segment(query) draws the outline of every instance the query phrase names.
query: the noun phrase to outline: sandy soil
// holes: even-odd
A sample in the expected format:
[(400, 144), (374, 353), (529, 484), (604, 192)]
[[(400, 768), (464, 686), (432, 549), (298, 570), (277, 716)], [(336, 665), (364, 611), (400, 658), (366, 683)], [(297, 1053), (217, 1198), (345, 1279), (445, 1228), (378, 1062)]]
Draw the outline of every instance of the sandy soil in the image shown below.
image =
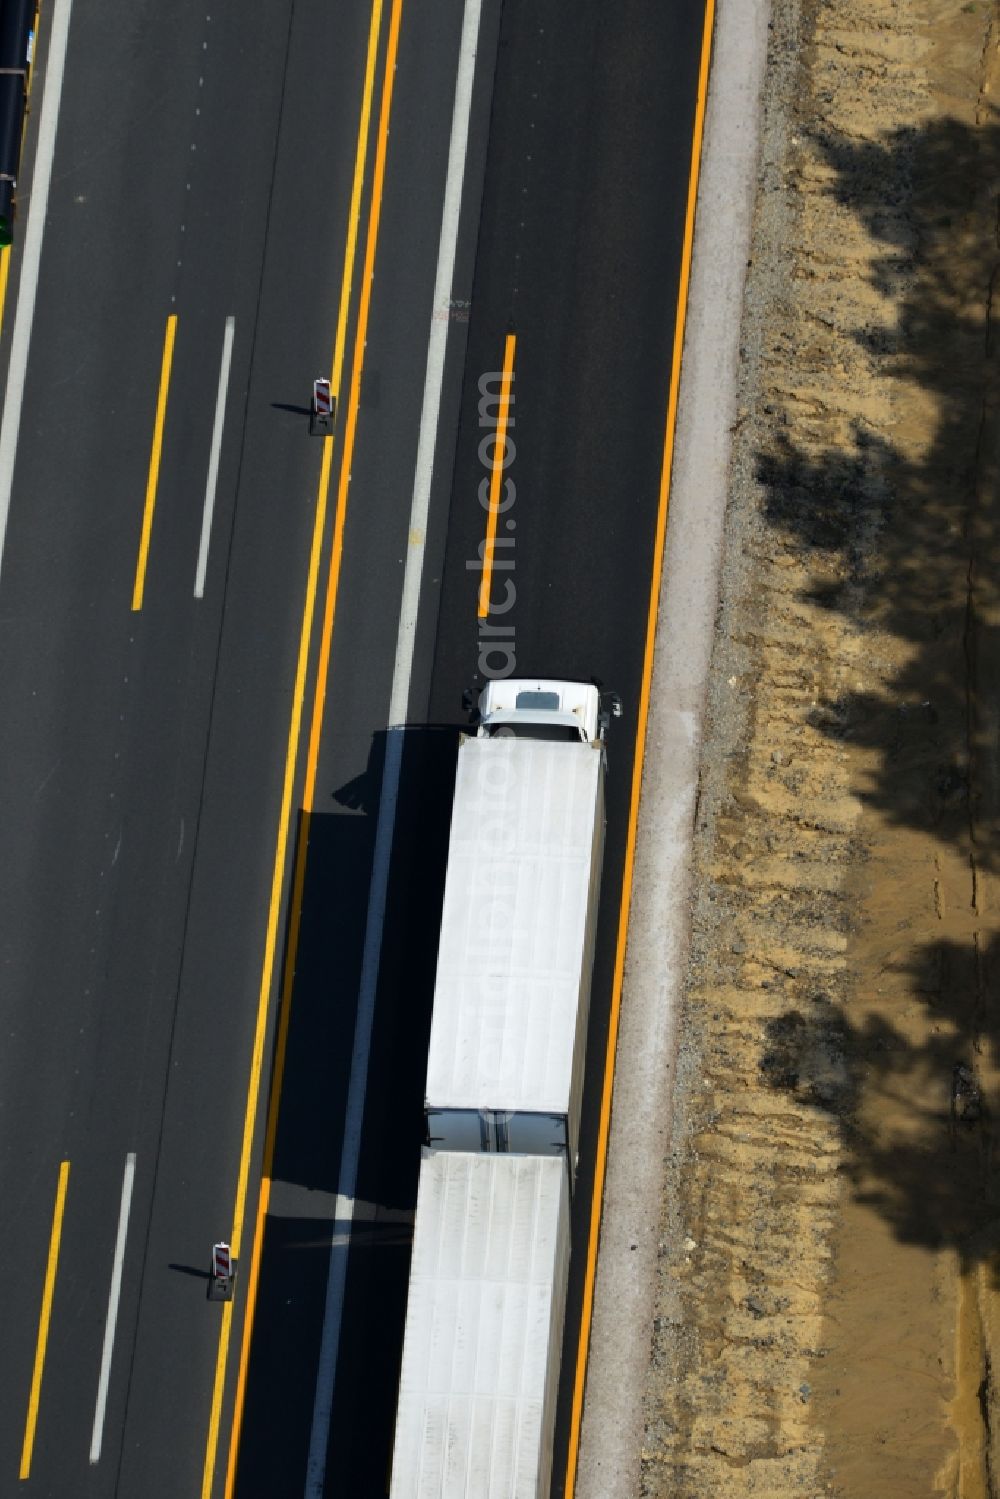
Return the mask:
[(739, 1495), (986, 1499), (1000, 1488), (1000, 1184), (993, 1129), (1000, 1093), (1000, 349), (992, 318), (1000, 258), (1000, 11), (986, 0), (774, 0), (763, 153), (743, 330), (740, 408), (697, 835), (693, 962), (686, 997), (646, 1418), (642, 1492), (657, 1499)]

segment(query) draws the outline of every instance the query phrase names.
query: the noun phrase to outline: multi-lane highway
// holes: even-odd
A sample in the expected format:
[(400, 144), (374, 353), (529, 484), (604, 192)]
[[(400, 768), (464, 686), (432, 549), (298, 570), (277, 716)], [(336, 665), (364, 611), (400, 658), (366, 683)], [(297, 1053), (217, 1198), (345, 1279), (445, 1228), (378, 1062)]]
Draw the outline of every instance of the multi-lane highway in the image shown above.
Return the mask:
[[(578, 1412), (572, 1398), (643, 683), (701, 49), (705, 1), (283, 0), (84, 4), (45, 0), (0, 339), (5, 396), (0, 497), (9, 493), (0, 575), (0, 1493), (162, 1499), (382, 1493), (387, 1483), (421, 1127), (422, 1088), (461, 689), (515, 659), (519, 672), (603, 679), (626, 704), (609, 744), (608, 834), (566, 1354), (558, 1493)], [(478, 615), (490, 431), (505, 353), (514, 397), (489, 616)], [(229, 1240), (240, 1262), (233, 1302), (206, 1300), (209, 1250)], [(338, 397), (332, 436), (309, 435), (311, 380), (326, 374)]]

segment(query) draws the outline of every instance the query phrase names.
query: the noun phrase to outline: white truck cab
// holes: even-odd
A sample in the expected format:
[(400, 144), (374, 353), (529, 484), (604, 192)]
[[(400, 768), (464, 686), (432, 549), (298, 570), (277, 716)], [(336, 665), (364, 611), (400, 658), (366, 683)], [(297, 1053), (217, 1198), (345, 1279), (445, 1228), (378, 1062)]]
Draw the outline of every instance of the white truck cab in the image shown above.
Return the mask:
[(551, 679), (508, 678), (490, 681), (478, 697), (479, 726), (478, 737), (487, 738), (502, 735), (592, 743), (603, 739), (609, 715), (620, 716), (620, 703), (615, 694), (602, 694), (595, 684)]

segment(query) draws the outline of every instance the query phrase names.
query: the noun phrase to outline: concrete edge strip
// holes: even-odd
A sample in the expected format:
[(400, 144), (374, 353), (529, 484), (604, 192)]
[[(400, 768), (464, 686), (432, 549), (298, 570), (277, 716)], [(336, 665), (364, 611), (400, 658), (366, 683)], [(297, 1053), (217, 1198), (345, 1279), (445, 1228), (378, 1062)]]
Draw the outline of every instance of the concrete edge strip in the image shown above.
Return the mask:
[(751, 239), (770, 0), (719, 0), (705, 126), (664, 567), (657, 630), (617, 1057), (611, 1132), (575, 1499), (631, 1499), (640, 1492), (640, 1465), (645, 1423), (644, 1403), (656, 1283), (658, 1243), (670, 1139), (672, 1085), (690, 934), (689, 888), (704, 713), (718, 598), (733, 425), (736, 409), (743, 293)]

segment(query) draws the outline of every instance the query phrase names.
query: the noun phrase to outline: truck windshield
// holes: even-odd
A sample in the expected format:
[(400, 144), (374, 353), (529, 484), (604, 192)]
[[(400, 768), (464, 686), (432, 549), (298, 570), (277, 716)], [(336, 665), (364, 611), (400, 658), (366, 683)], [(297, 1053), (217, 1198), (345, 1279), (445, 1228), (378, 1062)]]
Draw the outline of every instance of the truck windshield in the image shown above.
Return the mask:
[(541, 710), (558, 711), (560, 707), (560, 699), (558, 693), (542, 691), (525, 690), (517, 693), (515, 701), (515, 705), (518, 710)]

